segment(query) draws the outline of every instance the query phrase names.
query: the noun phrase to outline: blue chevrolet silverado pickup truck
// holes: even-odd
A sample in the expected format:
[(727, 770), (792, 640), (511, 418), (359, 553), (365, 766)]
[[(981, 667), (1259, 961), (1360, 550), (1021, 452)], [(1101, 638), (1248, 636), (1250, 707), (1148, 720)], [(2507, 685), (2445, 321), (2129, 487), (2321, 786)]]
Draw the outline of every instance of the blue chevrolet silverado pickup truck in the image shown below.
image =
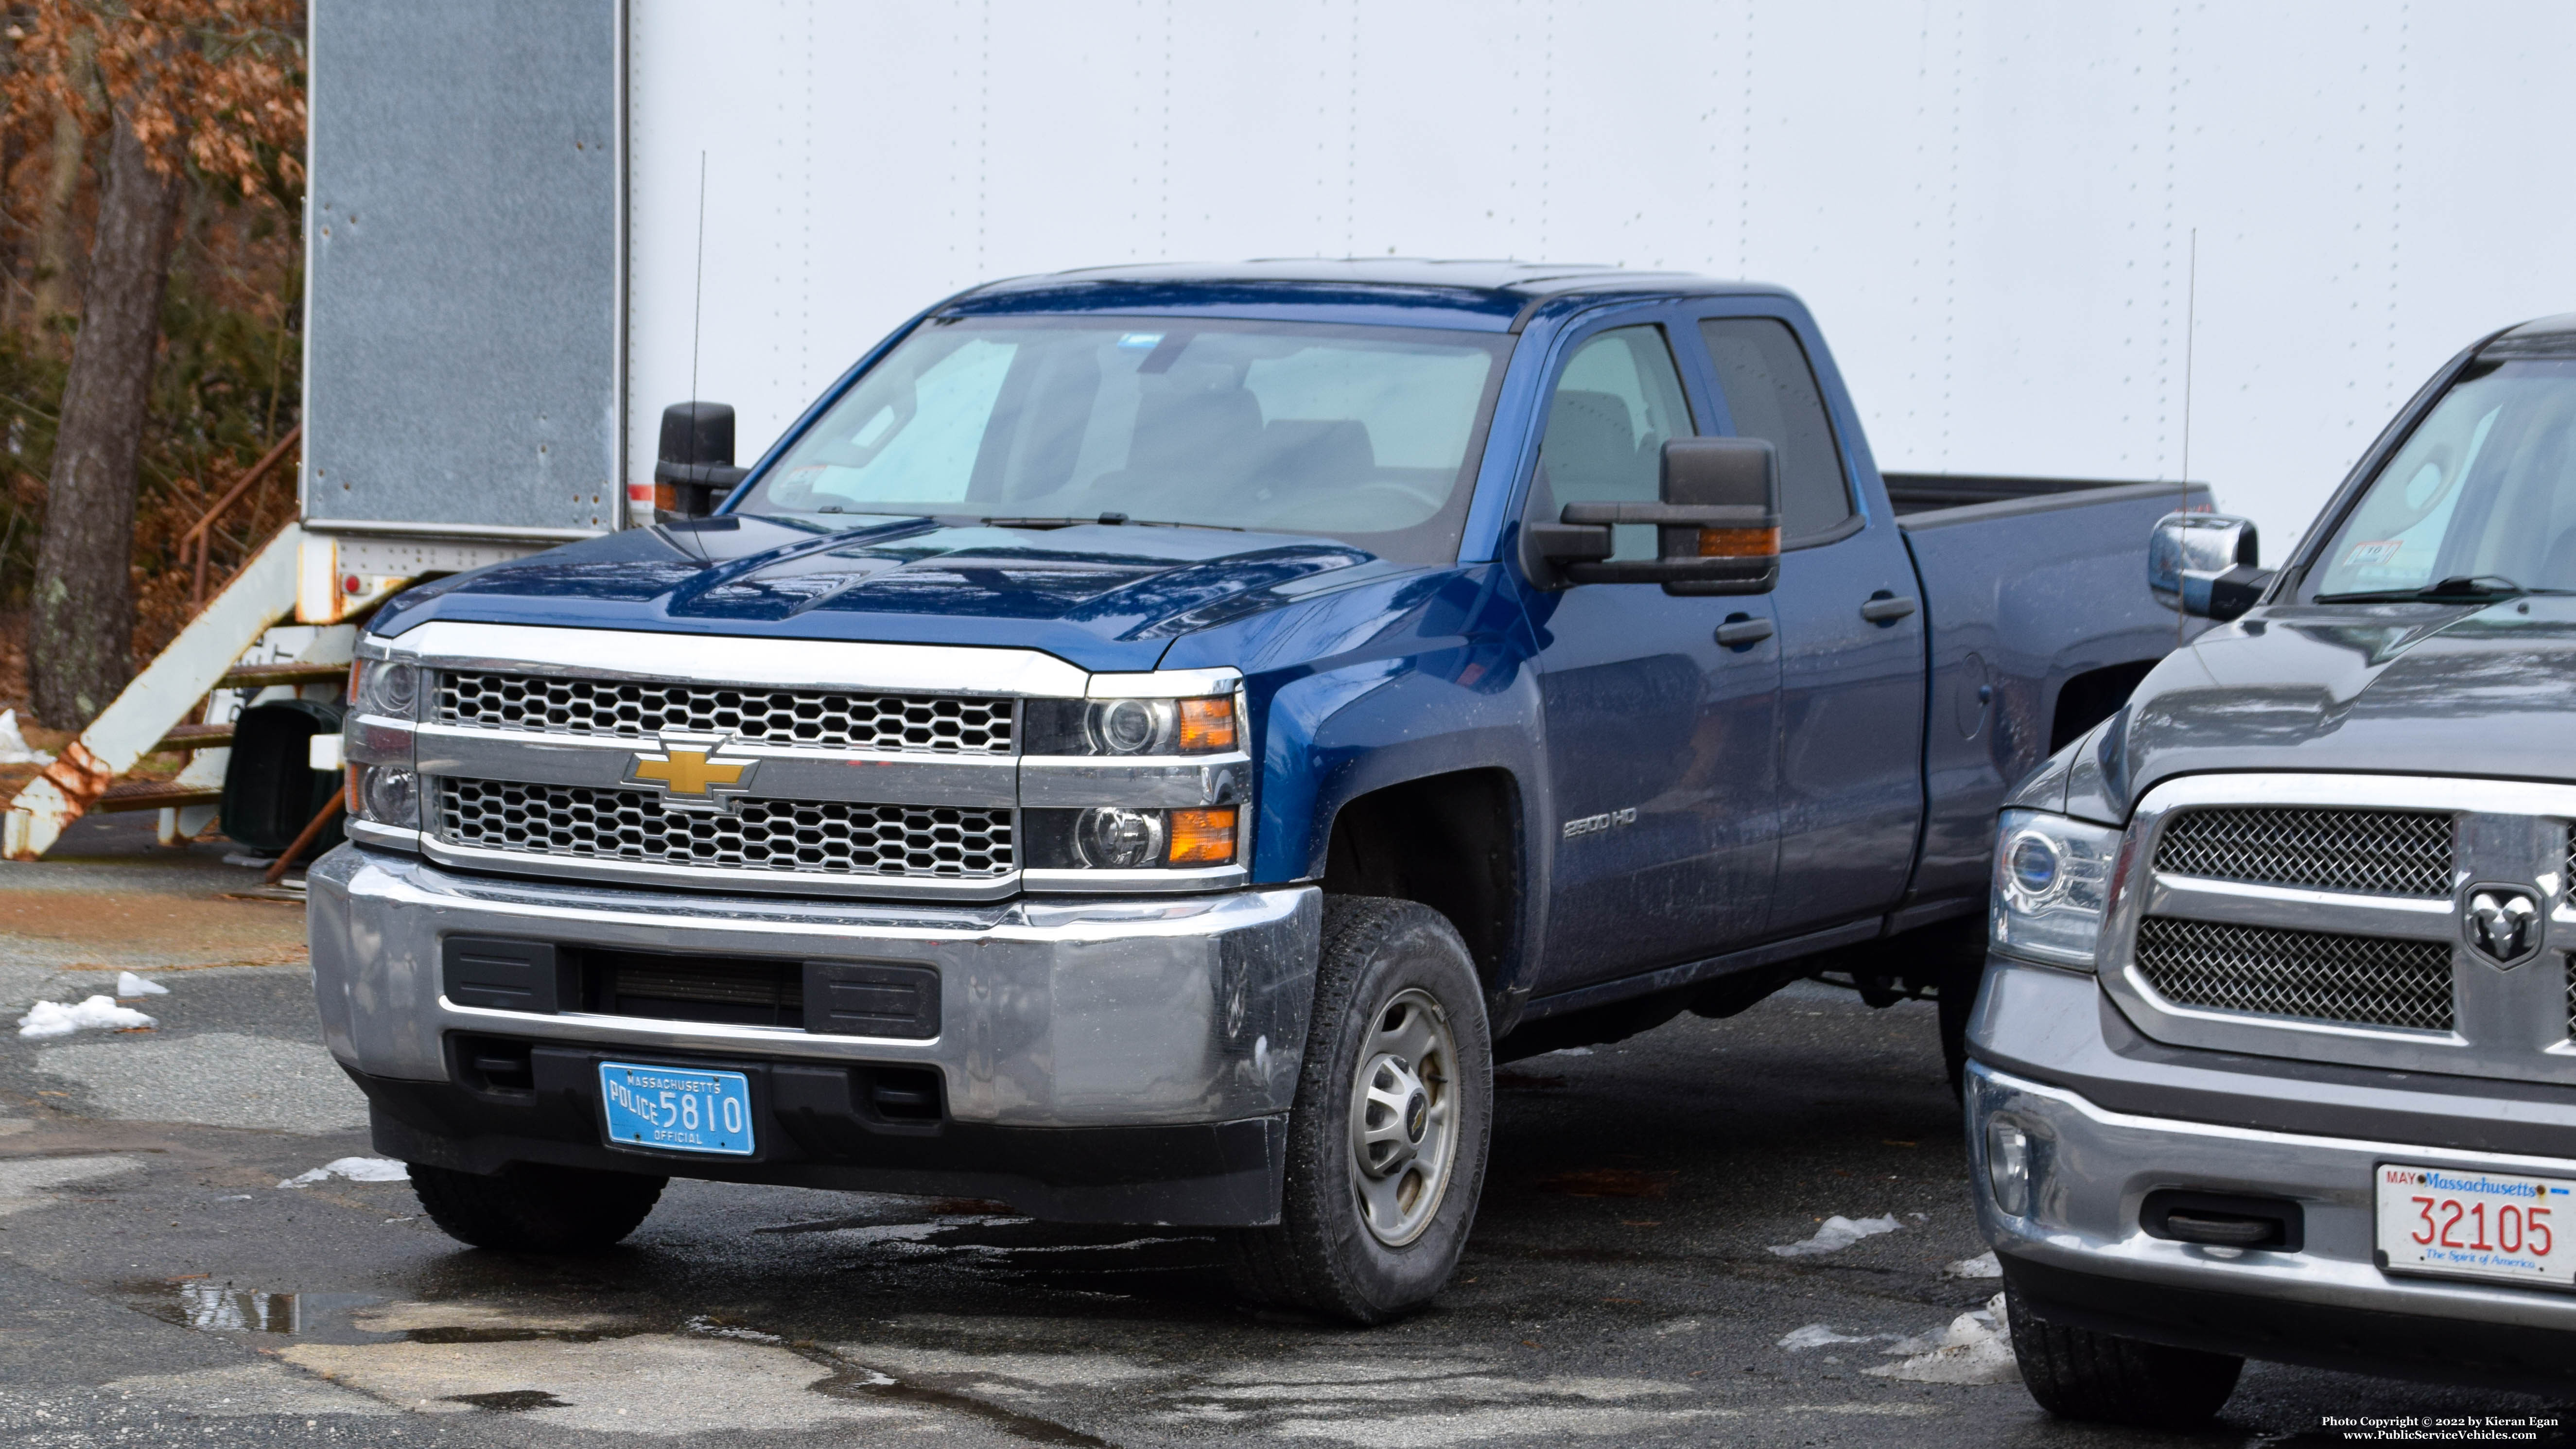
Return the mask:
[(662, 522), (413, 588), (372, 617), (351, 685), (349, 841), (310, 872), (313, 963), (326, 1034), (437, 1223), (470, 1244), (568, 1252), (625, 1236), (671, 1176), (999, 1198), (1041, 1218), (1215, 1227), (1248, 1296), (1369, 1323), (1422, 1304), (1449, 1278), (1486, 1171), (1493, 1062), (1743, 1008), (1795, 977), (1826, 973), (1879, 1001), (1938, 993), (1955, 1035), (1980, 966), (1993, 818), (2011, 782), (2115, 707), (2177, 635), (2140, 581), (2155, 518), (2202, 501), (2175, 486), (1881, 475), (1817, 326), (1788, 292), (1680, 275), (1526, 265), (1326, 262), (1076, 272), (997, 283), (943, 300), (868, 353), (747, 471), (733, 468), (730, 412), (692, 403), (665, 414)]

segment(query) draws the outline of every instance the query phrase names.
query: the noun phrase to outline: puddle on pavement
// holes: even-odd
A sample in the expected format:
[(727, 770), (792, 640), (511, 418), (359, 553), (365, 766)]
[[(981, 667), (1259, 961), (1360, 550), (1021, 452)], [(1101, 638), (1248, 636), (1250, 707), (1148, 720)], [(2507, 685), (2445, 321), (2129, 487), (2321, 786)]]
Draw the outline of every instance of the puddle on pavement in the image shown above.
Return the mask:
[(384, 1300), (374, 1295), (261, 1290), (203, 1278), (184, 1278), (172, 1280), (144, 1280), (116, 1285), (116, 1292), (130, 1307), (150, 1317), (193, 1330), (220, 1333), (253, 1333), (350, 1339), (362, 1337), (347, 1326), (350, 1312)]
[(538, 1409), (574, 1407), (547, 1390), (513, 1390), (506, 1391), (450, 1395), (442, 1396), (441, 1401), (465, 1404), (478, 1409), (502, 1412), (521, 1412)]
[(181, 1326), (204, 1331), (243, 1331), (294, 1334), (301, 1331), (300, 1294), (241, 1290), (201, 1283), (178, 1284), (177, 1321)]

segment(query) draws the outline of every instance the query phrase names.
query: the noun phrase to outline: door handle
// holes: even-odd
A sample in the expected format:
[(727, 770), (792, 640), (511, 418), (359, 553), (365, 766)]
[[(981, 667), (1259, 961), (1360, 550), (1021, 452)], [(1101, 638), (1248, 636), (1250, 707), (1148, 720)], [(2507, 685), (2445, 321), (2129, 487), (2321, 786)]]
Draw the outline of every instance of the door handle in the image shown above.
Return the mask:
[(1772, 619), (1735, 615), (1719, 625), (1715, 631), (1715, 641), (1722, 646), (1734, 649), (1745, 649), (1771, 637), (1776, 630)]
[(1887, 590), (1875, 592), (1860, 608), (1860, 618), (1875, 624), (1888, 625), (1913, 614), (1917, 606), (1916, 600), (1910, 597), (1897, 597)]

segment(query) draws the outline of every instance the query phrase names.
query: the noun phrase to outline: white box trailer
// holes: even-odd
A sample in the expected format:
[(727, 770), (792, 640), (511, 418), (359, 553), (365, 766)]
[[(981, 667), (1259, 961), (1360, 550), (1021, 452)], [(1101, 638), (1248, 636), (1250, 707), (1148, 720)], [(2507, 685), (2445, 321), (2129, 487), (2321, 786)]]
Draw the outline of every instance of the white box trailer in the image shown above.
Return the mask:
[[(999, 275), (1141, 260), (1393, 254), (1609, 262), (1762, 278), (1796, 287), (1833, 330), (1851, 388), (1891, 466), (1925, 471), (2225, 480), (2224, 501), (2284, 535), (2316, 506), (2395, 404), (2443, 357), (2486, 328), (2571, 305), (2576, 199), (2560, 186), (2559, 60), (2576, 45), (2576, 11), (2531, 0), (2481, 6), (1879, 3), (1289, 4), (600, 0), (314, 0), (302, 517), (9, 814), (9, 852), (35, 855), (250, 652), (315, 673), (346, 658), (349, 618), (405, 583), (648, 520), (660, 409), (695, 395), (736, 406), (747, 461), (888, 328), (941, 295)], [(225, 764), (207, 749), (186, 776), (202, 794)], [(203, 801), (163, 816), (167, 835), (203, 824)]]

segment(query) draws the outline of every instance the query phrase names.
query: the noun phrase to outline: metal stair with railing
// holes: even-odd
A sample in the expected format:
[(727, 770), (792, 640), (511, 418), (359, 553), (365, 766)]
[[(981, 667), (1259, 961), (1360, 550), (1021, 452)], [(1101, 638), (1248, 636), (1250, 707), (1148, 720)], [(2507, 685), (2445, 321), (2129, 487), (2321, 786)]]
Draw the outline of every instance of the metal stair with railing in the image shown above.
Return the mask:
[[(74, 821), (89, 813), (162, 810), (163, 843), (177, 843), (209, 820), (222, 793), (221, 762), (200, 752), (228, 748), (235, 734), (231, 722), (190, 723), (200, 704), (217, 690), (242, 690), (245, 702), (265, 688), (338, 682), (349, 667), (346, 643), (321, 629), (300, 652), (308, 657), (247, 662), (273, 628), (297, 615), (307, 538), (299, 524), (289, 523), (268, 539), (210, 599), (205, 595), (219, 520), (292, 454), (301, 439), (301, 427), (292, 430), (227, 490), (179, 541), (192, 569), (197, 612), (179, 634), (8, 806), (0, 853), (18, 861), (43, 857)], [(191, 751), (191, 764), (176, 780), (122, 779), (147, 755), (173, 750)]]

